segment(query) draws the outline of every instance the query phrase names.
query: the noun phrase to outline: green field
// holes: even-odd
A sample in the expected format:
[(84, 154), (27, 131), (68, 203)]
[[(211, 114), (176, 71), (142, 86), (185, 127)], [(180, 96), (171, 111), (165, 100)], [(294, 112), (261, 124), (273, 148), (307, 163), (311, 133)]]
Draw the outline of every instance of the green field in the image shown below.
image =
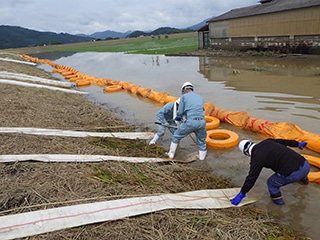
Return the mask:
[(166, 54), (182, 52), (188, 52), (193, 51), (198, 49), (197, 32), (190, 32), (188, 33), (184, 33), (165, 35), (150, 37), (150, 36), (138, 38), (119, 39), (98, 41), (92, 42), (88, 42), (69, 44), (54, 45), (37, 47), (24, 48), (14, 49), (10, 49), (10, 52), (30, 54), (34, 53), (47, 52), (116, 52), (122, 52), (130, 54)]

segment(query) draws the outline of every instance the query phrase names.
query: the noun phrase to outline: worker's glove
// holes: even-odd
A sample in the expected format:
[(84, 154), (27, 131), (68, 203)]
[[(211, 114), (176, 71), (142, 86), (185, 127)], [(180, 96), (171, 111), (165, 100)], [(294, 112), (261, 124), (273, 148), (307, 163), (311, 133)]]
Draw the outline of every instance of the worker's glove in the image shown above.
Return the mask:
[(246, 197), (246, 193), (245, 195), (241, 190), (231, 201), (232, 204), (236, 206), (242, 201), (242, 199)]
[(177, 116), (176, 118), (175, 116), (175, 121), (176, 121), (180, 122), (181, 120), (181, 118)]
[(299, 142), (298, 144), (298, 148), (302, 150), (304, 149), (302, 148), (305, 148), (307, 144), (307, 142)]

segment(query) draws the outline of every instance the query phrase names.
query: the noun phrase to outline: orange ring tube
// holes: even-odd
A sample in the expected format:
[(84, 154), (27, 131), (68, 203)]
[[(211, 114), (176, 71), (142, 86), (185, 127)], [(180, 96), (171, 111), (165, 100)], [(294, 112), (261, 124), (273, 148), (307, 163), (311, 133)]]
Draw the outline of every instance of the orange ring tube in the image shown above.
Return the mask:
[(206, 141), (208, 147), (213, 148), (220, 148), (218, 149), (230, 148), (237, 145), (239, 141), (239, 137), (237, 133), (234, 132), (229, 130), (219, 129), (215, 129), (207, 131), (207, 136), (205, 141)]
[(119, 85), (113, 85), (105, 87), (105, 91), (108, 92), (114, 92), (122, 90), (122, 87)]
[(219, 127), (220, 123), (220, 119), (217, 118), (212, 116), (205, 116), (206, 124), (206, 130), (209, 130)]

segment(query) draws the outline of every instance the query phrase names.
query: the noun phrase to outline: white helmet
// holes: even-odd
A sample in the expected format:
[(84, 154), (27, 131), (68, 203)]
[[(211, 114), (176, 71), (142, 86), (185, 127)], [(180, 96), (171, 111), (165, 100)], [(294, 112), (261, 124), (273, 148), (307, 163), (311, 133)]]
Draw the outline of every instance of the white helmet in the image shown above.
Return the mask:
[(250, 148), (254, 145), (254, 142), (250, 140), (241, 140), (238, 145), (239, 148), (241, 152), (248, 156), (252, 155), (251, 154)]
[(183, 94), (184, 92), (184, 90), (187, 89), (191, 89), (193, 92), (194, 87), (193, 86), (190, 82), (186, 82), (182, 85), (181, 90)]

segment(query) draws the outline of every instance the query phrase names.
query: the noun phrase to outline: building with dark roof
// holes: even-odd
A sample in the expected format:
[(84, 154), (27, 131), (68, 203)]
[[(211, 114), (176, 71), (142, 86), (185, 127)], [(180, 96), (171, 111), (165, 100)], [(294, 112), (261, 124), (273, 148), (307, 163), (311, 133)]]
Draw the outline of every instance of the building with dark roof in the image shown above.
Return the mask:
[(259, 4), (252, 6), (230, 10), (230, 11), (209, 20), (207, 25), (198, 30), (199, 40), (199, 48), (206, 48), (219, 49), (240, 50), (244, 51), (249, 50), (274, 50), (284, 52), (320, 54), (320, 0), (261, 0)]

